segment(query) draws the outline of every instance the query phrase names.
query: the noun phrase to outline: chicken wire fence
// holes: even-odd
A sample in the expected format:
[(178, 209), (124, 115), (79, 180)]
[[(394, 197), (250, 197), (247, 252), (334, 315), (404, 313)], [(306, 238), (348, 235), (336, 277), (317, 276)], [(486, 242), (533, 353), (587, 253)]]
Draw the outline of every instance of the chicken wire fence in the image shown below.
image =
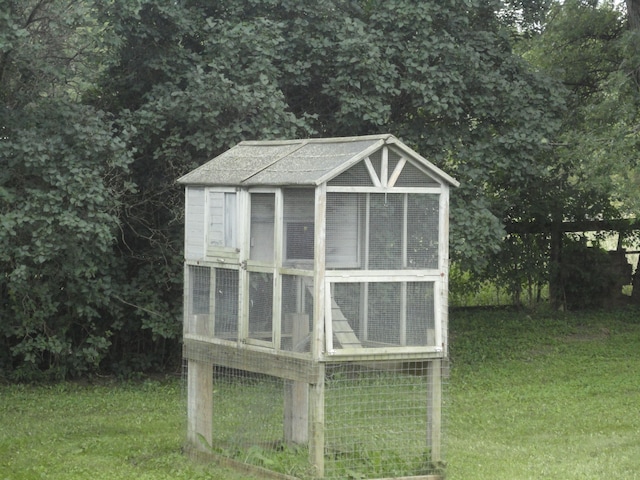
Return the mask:
[[(444, 471), (443, 455), (439, 444), (438, 460), (432, 458), (433, 427), (441, 431), (442, 425), (432, 425), (433, 413), (429, 401), (432, 376), (447, 373), (433, 370), (434, 363), (427, 361), (399, 361), (393, 362), (341, 363), (327, 365), (323, 381), (324, 385), (324, 479), (358, 478), (363, 479), (440, 476)], [(275, 376), (220, 366), (214, 364), (213, 399), (213, 440), (206, 448), (215, 456), (248, 466), (267, 470), (283, 477), (306, 479), (317, 478), (317, 472), (312, 463), (308, 442), (286, 440), (292, 391), (298, 382)], [(202, 358), (205, 363), (216, 359)], [(289, 368), (298, 368), (294, 361)]]

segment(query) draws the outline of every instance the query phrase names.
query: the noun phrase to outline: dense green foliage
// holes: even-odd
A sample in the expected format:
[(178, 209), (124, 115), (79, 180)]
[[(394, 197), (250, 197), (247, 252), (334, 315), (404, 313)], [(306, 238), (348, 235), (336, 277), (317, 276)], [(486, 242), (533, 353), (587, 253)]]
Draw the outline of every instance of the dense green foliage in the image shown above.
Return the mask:
[(96, 369), (108, 351), (113, 326), (105, 321), (116, 286), (110, 272), (116, 262), (111, 249), (118, 231), (123, 195), (130, 187), (126, 180), (131, 158), (126, 142), (126, 130), (116, 132), (113, 118), (77, 100), (79, 83), (89, 80), (81, 75), (91, 67), (88, 60), (90, 47), (81, 28), (85, 11), (80, 5), (64, 10), (56, 3), (4, 2), (1, 13), (0, 50), (0, 222), (0, 371), (5, 370), (15, 379), (34, 379), (42, 369), (50, 376), (62, 378)]
[[(640, 136), (637, 128), (640, 96), (639, 84), (634, 73), (640, 64), (636, 47), (640, 29), (631, 27), (629, 17), (611, 2), (573, 0), (552, 3), (540, 33), (519, 39), (515, 45), (532, 67), (560, 82), (565, 91), (566, 108), (555, 136), (549, 139), (550, 150), (546, 153), (547, 177), (535, 186), (536, 191), (531, 199), (521, 198), (532, 205), (519, 208), (532, 214), (528, 217), (508, 216), (507, 223), (519, 225), (517, 232), (510, 235), (493, 263), (495, 280), (510, 291), (517, 302), (523, 285), (529, 288), (551, 282), (551, 301), (558, 305), (566, 304), (563, 292), (591, 288), (580, 283), (570, 283), (580, 278), (563, 273), (573, 268), (571, 254), (563, 255), (563, 242), (571, 243), (565, 232), (563, 222), (637, 217), (637, 158)], [(623, 229), (620, 233), (624, 241), (621, 245), (628, 246), (633, 239), (631, 231)], [(637, 8), (638, 2), (634, 0), (627, 3)]]
[[(636, 123), (637, 103), (628, 104), (618, 64), (637, 65), (630, 36), (625, 49), (616, 49), (617, 44), (585, 51), (612, 73), (595, 79), (599, 92), (616, 91), (616, 106), (626, 105), (625, 116), (613, 124), (602, 112), (612, 97), (598, 95), (597, 109), (575, 101), (563, 78), (541, 63), (555, 61), (544, 46), (563, 31), (563, 7), (551, 1), (456, 0), (449, 2), (295, 0), (236, 0), (229, 2), (150, 0), (102, 0), (63, 2), (55, 0), (5, 0), (0, 8), (0, 289), (0, 375), (16, 380), (66, 376), (106, 370), (125, 376), (178, 364), (181, 326), (182, 291), (183, 194), (174, 179), (244, 139), (393, 133), (463, 183), (452, 198), (452, 254), (461, 269), (504, 280), (516, 293), (524, 281), (540, 283), (548, 273), (542, 259), (549, 247), (537, 241), (511, 239), (500, 250), (505, 224), (552, 218), (609, 215), (610, 198), (598, 182), (583, 183), (590, 171), (579, 152), (587, 143), (563, 153), (554, 145), (573, 135), (590, 140), (590, 133), (568, 128), (567, 112), (581, 111), (579, 124), (618, 131), (616, 146), (628, 153), (638, 138), (624, 134)], [(600, 166), (602, 185), (619, 185), (616, 198), (625, 198), (626, 175), (635, 175), (633, 168), (609, 173), (607, 158), (592, 147), (589, 165)], [(609, 9), (603, 17), (586, 18), (584, 26), (620, 32), (622, 17)], [(554, 49), (573, 56), (583, 49)]]

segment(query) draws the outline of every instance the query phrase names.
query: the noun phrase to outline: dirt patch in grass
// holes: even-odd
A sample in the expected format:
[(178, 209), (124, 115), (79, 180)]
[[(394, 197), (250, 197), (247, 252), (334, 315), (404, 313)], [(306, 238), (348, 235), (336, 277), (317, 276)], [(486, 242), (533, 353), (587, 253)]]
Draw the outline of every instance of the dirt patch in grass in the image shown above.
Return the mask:
[(595, 328), (592, 326), (578, 326), (576, 331), (563, 337), (562, 340), (569, 342), (579, 342), (600, 341), (608, 339), (611, 335), (610, 329), (604, 327), (599, 327)]

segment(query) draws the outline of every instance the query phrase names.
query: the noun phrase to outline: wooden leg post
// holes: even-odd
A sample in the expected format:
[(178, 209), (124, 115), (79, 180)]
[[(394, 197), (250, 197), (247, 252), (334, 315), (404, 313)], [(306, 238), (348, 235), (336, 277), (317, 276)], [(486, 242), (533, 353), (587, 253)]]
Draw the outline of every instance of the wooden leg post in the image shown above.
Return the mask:
[(427, 438), (427, 444), (431, 453), (431, 460), (433, 463), (442, 461), (441, 441), (442, 415), (442, 371), (441, 373), (442, 361), (439, 359), (435, 359), (428, 362), (427, 377)]
[[(309, 442), (309, 386), (306, 382), (294, 381), (285, 381), (284, 406), (284, 434), (286, 443), (305, 444)], [(292, 323), (292, 335), (293, 347), (305, 341), (309, 331), (309, 317), (305, 314), (288, 314), (287, 323)]]
[(187, 440), (190, 446), (201, 451), (208, 451), (213, 442), (213, 428), (212, 424), (213, 406), (213, 365), (194, 361), (188, 361), (188, 382), (187, 391), (188, 415), (188, 425)]
[(315, 475), (320, 478), (324, 477), (324, 422), (324, 388), (325, 368), (322, 363), (319, 367), (318, 383), (310, 386), (310, 424), (311, 434), (309, 440), (309, 447), (310, 459), (315, 468)]

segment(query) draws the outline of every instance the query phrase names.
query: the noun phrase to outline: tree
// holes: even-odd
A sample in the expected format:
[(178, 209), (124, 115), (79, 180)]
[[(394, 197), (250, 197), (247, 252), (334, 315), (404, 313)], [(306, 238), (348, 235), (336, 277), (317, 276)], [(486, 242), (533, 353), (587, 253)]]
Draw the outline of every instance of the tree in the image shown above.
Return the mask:
[[(561, 81), (567, 89), (568, 110), (559, 133), (553, 142), (557, 173), (563, 172), (563, 195), (557, 197), (566, 199), (559, 206), (552, 249), (556, 262), (560, 262), (561, 222), (636, 217), (639, 205), (637, 201), (638, 175), (635, 159), (640, 138), (636, 128), (638, 121), (638, 91), (634, 73), (640, 64), (634, 44), (636, 32), (625, 29), (625, 15), (608, 2), (586, 2), (574, 0), (556, 4), (549, 13), (547, 23), (540, 36), (534, 37), (524, 55), (530, 62)], [(627, 25), (631, 26), (634, 5), (628, 6), (629, 13)], [(554, 278), (560, 279), (560, 269), (556, 268), (551, 282), (554, 287)], [(562, 285), (552, 289), (559, 295)]]
[(80, 82), (86, 81), (91, 44), (84, 35), (91, 26), (84, 20), (86, 11), (82, 2), (62, 3), (41, 0), (22, 2), (4, 2), (0, 14), (0, 176), (0, 350), (0, 370), (7, 370), (12, 378), (31, 379), (43, 374), (58, 378), (81, 373), (97, 366), (105, 355), (109, 345), (109, 327), (101, 321), (101, 315), (108, 307), (113, 286), (107, 271), (112, 262), (111, 250), (117, 230), (121, 195), (126, 188), (122, 177), (130, 158), (122, 138), (114, 134), (113, 121), (103, 113), (76, 101)]
[[(498, 17), (501, 2), (451, 2), (445, 6), (432, 2), (386, 1), (351, 2), (315, 1), (281, 2), (256, 0), (228, 2), (224, 5), (193, 1), (171, 2), (106, 3), (104, 12), (120, 39), (115, 62), (105, 76), (101, 105), (118, 114), (130, 115), (139, 133), (135, 167), (158, 182), (150, 191), (174, 192), (173, 200), (165, 198), (166, 217), (153, 228), (177, 254), (180, 249), (177, 232), (165, 236), (166, 218), (178, 218), (181, 202), (172, 182), (175, 177), (243, 139), (309, 135), (319, 136), (350, 135), (393, 131), (429, 158), (459, 176), (464, 186), (455, 196), (454, 230), (466, 235), (454, 235), (454, 251), (467, 265), (486, 265), (486, 252), (495, 250), (502, 232), (501, 221), (507, 208), (516, 208), (524, 185), (545, 176), (542, 153), (557, 124), (555, 117), (562, 103), (553, 83), (533, 72), (511, 50), (509, 35)], [(147, 211), (136, 218), (153, 218)]]
[[(537, 198), (556, 178), (549, 139), (555, 138), (564, 98), (556, 82), (533, 70), (511, 49), (515, 26), (539, 17), (536, 10), (518, 9), (527, 2), (456, 0), (449, 2), (295, 0), (235, 0), (231, 2), (204, 2), (200, 0), (102, 0), (62, 3), (47, 0), (11, 1), (2, 14), (0, 73), (4, 88), (1, 149), (11, 163), (0, 183), (3, 221), (16, 232), (1, 237), (9, 249), (3, 260), (3, 310), (21, 321), (3, 324), (4, 340), (17, 359), (63, 372), (95, 367), (109, 348), (108, 367), (120, 374), (153, 367), (177, 350), (181, 332), (183, 195), (174, 179), (242, 140), (310, 136), (340, 136), (391, 132), (461, 180), (463, 186), (453, 194), (452, 252), (463, 267), (480, 271), (490, 265), (490, 254), (499, 249), (505, 220), (547, 215), (549, 204), (541, 207)], [(19, 308), (37, 292), (37, 298), (26, 311)], [(23, 296), (29, 281), (39, 288)], [(46, 215), (45, 204), (57, 215)]]

